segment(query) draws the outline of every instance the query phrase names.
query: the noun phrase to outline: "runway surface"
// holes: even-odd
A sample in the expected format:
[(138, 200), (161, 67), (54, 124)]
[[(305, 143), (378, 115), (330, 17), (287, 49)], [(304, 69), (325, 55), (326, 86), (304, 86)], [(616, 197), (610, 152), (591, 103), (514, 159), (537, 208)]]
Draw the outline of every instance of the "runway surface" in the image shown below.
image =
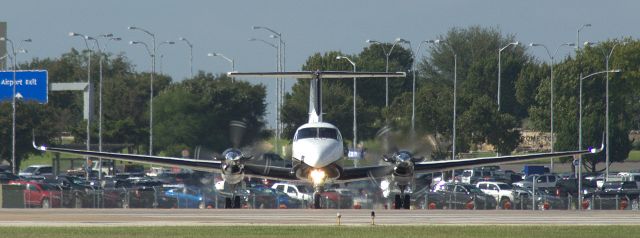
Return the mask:
[[(227, 225), (335, 225), (337, 212), (341, 214), (341, 224), (346, 225), (371, 225), (371, 210), (313, 210), (307, 209), (285, 210), (276, 209), (272, 210), (255, 210), (241, 209), (237, 210), (211, 209), (204, 210), (192, 209), (170, 209), (166, 210), (156, 209), (0, 209), (0, 226), (170, 226)], [(636, 211), (514, 211), (492, 210), (487, 211), (439, 210), (414, 210), (408, 211), (386, 210), (375, 211), (375, 223), (379, 225), (419, 225), (442, 224), (471, 225), (606, 225), (614, 224), (619, 225), (640, 225), (640, 212)]]

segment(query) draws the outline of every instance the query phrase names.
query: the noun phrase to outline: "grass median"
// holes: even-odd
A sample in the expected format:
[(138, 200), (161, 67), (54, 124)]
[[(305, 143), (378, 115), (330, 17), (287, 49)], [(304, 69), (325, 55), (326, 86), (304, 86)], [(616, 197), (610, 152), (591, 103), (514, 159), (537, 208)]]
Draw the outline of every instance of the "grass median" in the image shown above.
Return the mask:
[(601, 237), (637, 237), (640, 232), (640, 226), (611, 226), (607, 225), (585, 226), (545, 225), (492, 225), (480, 226), (446, 225), (404, 226), (285, 226), (242, 226), (200, 226), (190, 227), (186, 226), (164, 227), (0, 227), (0, 236), (15, 238), (29, 237), (38, 238), (42, 237), (53, 238), (63, 237), (68, 238), (113, 238), (117, 237), (156, 238), (169, 237), (173, 238), (186, 237), (192, 238), (205, 237), (265, 237), (282, 238), (293, 237), (297, 238), (332, 237), (353, 237), (372, 238), (379, 237), (383, 238), (396, 237), (453, 237), (457, 238), (506, 237), (531, 238), (550, 237), (574, 237), (578, 238)]

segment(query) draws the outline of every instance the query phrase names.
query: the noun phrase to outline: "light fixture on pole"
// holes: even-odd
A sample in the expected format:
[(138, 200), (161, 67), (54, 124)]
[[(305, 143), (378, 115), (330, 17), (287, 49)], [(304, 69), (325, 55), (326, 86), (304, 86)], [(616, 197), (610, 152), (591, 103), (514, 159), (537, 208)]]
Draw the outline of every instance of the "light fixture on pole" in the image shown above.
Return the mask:
[[(582, 151), (582, 102), (583, 80), (591, 77), (597, 75), (606, 73), (607, 75), (610, 73), (617, 73), (622, 71), (619, 68), (614, 70), (607, 70), (593, 73), (584, 77), (580, 73), (579, 88), (580, 86), (579, 93), (579, 146), (578, 150)], [(582, 156), (580, 153), (579, 157), (578, 168), (578, 191), (582, 191), (582, 172), (581, 174), (582, 168)], [(578, 201), (582, 201), (582, 192), (578, 192)], [(606, 148), (607, 150), (610, 148)]]
[[(280, 112), (282, 107), (283, 101), (283, 78), (277, 78), (276, 81), (276, 127), (276, 134), (275, 138), (276, 142), (276, 153), (279, 154), (280, 149), (279, 143), (282, 125), (280, 119)], [(252, 29), (254, 30), (258, 30), (262, 29), (273, 33), (273, 35), (270, 35), (270, 38), (278, 39), (277, 54), (277, 71), (282, 72), (284, 67), (283, 66), (283, 48), (284, 42), (282, 38), (282, 34), (268, 27), (264, 26), (253, 26)]]
[[(280, 122), (279, 118), (280, 104), (281, 97), (280, 96), (280, 79), (276, 77), (276, 101), (275, 108), (276, 120), (275, 125), (276, 123), (275, 144), (276, 144), (275, 149), (275, 153), (279, 155), (279, 146), (280, 128)], [(280, 65), (281, 67), (280, 60), (280, 48), (272, 43), (269, 42), (262, 39), (256, 38), (250, 38), (249, 41), (258, 41), (270, 46), (276, 49), (276, 71), (280, 71)], [(253, 29), (262, 29), (259, 27), (255, 27), (254, 25)]]
[[(404, 43), (409, 42), (401, 38), (396, 38), (392, 44), (392, 45), (389, 51), (386, 50), (383, 43), (379, 42), (379, 41), (367, 39), (365, 42), (371, 44), (379, 44), (381, 47), (385, 56), (386, 61), (385, 72), (389, 73), (389, 58), (395, 47), (398, 43)], [(385, 77), (385, 107), (389, 107), (389, 84), (388, 77)]]
[[(353, 80), (353, 137), (354, 135), (353, 142), (353, 149), (357, 151), (357, 119), (356, 106), (357, 86), (356, 79), (358, 79), (354, 77)], [(357, 70), (356, 65), (349, 57), (343, 56), (337, 56), (336, 59), (338, 60), (342, 60), (342, 59), (346, 60), (352, 65), (354, 74)], [(354, 166), (358, 167), (356, 162), (357, 160), (354, 161)]]
[[(501, 66), (501, 52), (513, 45), (515, 47), (519, 45), (519, 43), (517, 40), (516, 42), (512, 42), (503, 47), (498, 50), (498, 81), (497, 96), (497, 100), (498, 112), (500, 112), (501, 108), (501, 71), (502, 73)], [(496, 155), (499, 156), (499, 152), (496, 152)]]
[(157, 50), (160, 51), (160, 57), (159, 70), (160, 74), (163, 74), (163, 61), (164, 55), (161, 50), (163, 45), (173, 45), (176, 43), (173, 41), (162, 41), (164, 42), (160, 42), (157, 47)]
[[(553, 54), (551, 54), (547, 46), (543, 44), (534, 43), (530, 43), (529, 46), (534, 47), (543, 47), (547, 53), (551, 61), (550, 68), (550, 95), (551, 93), (550, 102), (550, 123), (551, 129), (550, 142), (551, 152), (554, 152), (554, 145), (555, 141), (554, 136), (554, 86), (553, 70), (555, 62), (555, 57), (561, 47), (566, 46), (574, 46), (574, 43), (564, 43), (558, 46)], [(553, 157), (550, 160), (550, 172), (553, 172)]]
[(579, 51), (580, 47), (580, 34), (581, 30), (587, 27), (591, 27), (593, 25), (589, 24), (584, 24), (578, 28), (577, 31), (577, 40), (575, 44), (575, 46)]
[[(87, 87), (89, 98), (89, 102), (91, 101), (92, 95), (91, 72), (91, 61), (92, 51), (88, 44), (87, 40), (92, 38), (85, 35), (73, 32), (69, 32), (69, 36), (74, 37), (81, 37), (85, 44), (88, 56), (87, 61), (87, 81), (88, 85)], [(86, 150), (90, 150), (90, 129), (92, 114), (91, 116), (92, 106), (90, 102), (88, 106), (87, 124), (86, 127)], [(86, 175), (85, 179), (89, 181), (89, 156), (85, 156), (85, 175)]]
[(235, 70), (235, 62), (234, 60), (227, 57), (220, 53), (215, 53), (216, 52), (212, 53), (208, 53), (207, 56), (212, 57), (220, 57), (224, 59), (230, 63), (231, 65), (231, 71), (234, 72)]
[(447, 46), (452, 53), (454, 57), (454, 83), (453, 106), (453, 121), (452, 150), (452, 160), (455, 160), (456, 152), (456, 120), (457, 112), (456, 114), (457, 102), (457, 54), (451, 45), (446, 42), (443, 40), (430, 40), (426, 42), (428, 43), (439, 44), (443, 44)]
[[(152, 52), (146, 44), (144, 44), (147, 50), (151, 57), (152, 63), (152, 71), (150, 77), (150, 101), (149, 108), (150, 116), (149, 121), (150, 119), (149, 128), (150, 128), (149, 133), (149, 155), (153, 155), (153, 108), (154, 86), (155, 64), (156, 58), (155, 60), (156, 54), (156, 35), (145, 29), (133, 26), (129, 26), (128, 29), (133, 30), (141, 31), (152, 37), (153, 42), (152, 43), (152, 47), (153, 45)], [(135, 44), (133, 40), (130, 44)]]
[(193, 46), (188, 39), (184, 38), (185, 37), (180, 37), (179, 39), (180, 41), (184, 41), (188, 46), (190, 50), (190, 57), (189, 61), (191, 77), (192, 78), (194, 77), (193, 72)]
[[(411, 126), (411, 137), (413, 149), (415, 149), (415, 139), (416, 134), (415, 129), (415, 113), (416, 109), (415, 105), (416, 91), (416, 67), (417, 63), (418, 55), (423, 44), (428, 43), (432, 43), (428, 40), (424, 40), (419, 43), (415, 52), (413, 52), (413, 56), (414, 58), (412, 64), (412, 70), (411, 68), (412, 74), (412, 105)], [(414, 50), (410, 47), (412, 51)]]
[[(610, 126), (609, 117), (609, 65), (610, 59), (613, 53), (615, 48), (621, 44), (626, 46), (626, 42), (620, 43), (616, 42), (611, 48), (608, 54), (604, 51), (602, 52), (605, 59), (605, 67), (607, 72), (606, 77), (606, 85), (605, 89), (606, 99), (605, 105), (606, 111), (605, 115), (606, 119), (605, 122), (606, 126), (605, 135), (606, 140), (605, 145), (606, 150), (605, 161), (605, 181), (608, 181), (609, 172), (610, 158), (609, 153), (610, 149), (609, 144), (610, 139), (609, 134), (609, 124)], [(587, 46), (595, 45), (597, 43), (585, 42), (584, 45)]]
[[(12, 142), (11, 157), (12, 173), (17, 175), (16, 158), (15, 148), (16, 138), (16, 85), (17, 63), (17, 53), (15, 49), (14, 44), (12, 40), (6, 37), (0, 37), (0, 41), (9, 42), (11, 47), (11, 52), (13, 57), (8, 53), (2, 58), (11, 58), (13, 66), (12, 95)], [(26, 53), (26, 50), (23, 49), (18, 52), (21, 53)], [(32, 42), (29, 38), (27, 42)]]

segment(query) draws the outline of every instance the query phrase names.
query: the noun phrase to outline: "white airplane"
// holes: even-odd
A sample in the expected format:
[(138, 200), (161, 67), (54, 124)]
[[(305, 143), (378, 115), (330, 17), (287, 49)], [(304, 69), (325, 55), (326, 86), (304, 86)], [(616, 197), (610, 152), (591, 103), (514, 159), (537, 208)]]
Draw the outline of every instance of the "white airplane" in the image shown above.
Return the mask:
[[(298, 72), (228, 73), (229, 77), (245, 77), (294, 78), (310, 80), (309, 113), (309, 121), (297, 129), (293, 138), (293, 164), (291, 168), (271, 165), (268, 161), (264, 164), (251, 163), (253, 156), (245, 156), (238, 148), (231, 148), (222, 153), (223, 157), (212, 160), (199, 160), (169, 157), (102, 152), (42, 146), (33, 145), (37, 150), (65, 153), (133, 162), (167, 166), (178, 166), (200, 171), (221, 173), (225, 183), (234, 186), (242, 182), (246, 175), (277, 180), (300, 180), (312, 183), (315, 191), (313, 208), (321, 208), (320, 195), (326, 183), (338, 183), (384, 177), (390, 179), (401, 191), (395, 198), (396, 208), (409, 208), (410, 195), (404, 194), (414, 177), (419, 174), (487, 165), (508, 163), (600, 152), (605, 148), (603, 144), (599, 149), (591, 148), (587, 150), (492, 157), (439, 161), (422, 161), (406, 151), (399, 151), (390, 156), (384, 156), (385, 164), (365, 167), (341, 167), (338, 162), (344, 158), (343, 141), (338, 128), (322, 120), (322, 93), (321, 80), (329, 78), (340, 79), (363, 78), (406, 77), (404, 72), (388, 73), (366, 72), (315, 71)], [(227, 198), (226, 207), (239, 207), (240, 197), (234, 194), (231, 198)]]

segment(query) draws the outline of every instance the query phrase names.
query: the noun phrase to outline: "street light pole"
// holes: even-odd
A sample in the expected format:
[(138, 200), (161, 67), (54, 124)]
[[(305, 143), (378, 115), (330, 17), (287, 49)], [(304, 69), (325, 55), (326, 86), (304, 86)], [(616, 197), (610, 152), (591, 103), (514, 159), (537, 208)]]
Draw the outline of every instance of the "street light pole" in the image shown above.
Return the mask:
[[(607, 72), (606, 75), (606, 88), (605, 86), (606, 96), (606, 118), (605, 122), (606, 126), (606, 130), (605, 135), (606, 139), (605, 148), (606, 146), (605, 176), (605, 181), (608, 181), (610, 160), (609, 153), (610, 149), (609, 144), (609, 101), (609, 65), (610, 59), (616, 47), (621, 44), (621, 43), (615, 43), (610, 50), (607, 55), (603, 50), (603, 55), (605, 58), (605, 67)], [(596, 43), (584, 42), (585, 46), (593, 45)], [(627, 43), (622, 43), (623, 45)]]
[[(11, 47), (13, 58), (12, 57), (13, 69), (12, 92), (12, 151), (11, 159), (12, 161), (12, 173), (17, 174), (16, 160), (15, 155), (15, 140), (16, 134), (15, 136), (16, 120), (16, 75), (17, 65), (16, 60), (17, 54), (15, 50), (13, 41), (11, 39), (4, 37), (0, 37), (0, 41), (4, 41), (9, 42)], [(8, 53), (5, 57), (9, 57)]]
[(159, 43), (157, 47), (159, 52), (161, 52), (160, 56), (160, 60), (159, 69), (160, 74), (163, 74), (163, 62), (164, 54), (160, 51), (162, 46), (165, 45), (173, 45), (176, 43), (173, 41), (164, 41), (160, 43)]
[[(275, 149), (275, 153), (279, 155), (279, 134), (280, 124), (279, 119), (280, 101), (281, 97), (280, 96), (280, 86), (279, 82), (280, 82), (279, 78), (276, 78), (276, 102), (275, 106), (276, 118), (276, 126), (275, 145), (276, 143)], [(256, 38), (250, 38), (249, 41), (258, 41), (268, 45), (276, 49), (276, 70), (280, 72), (280, 65), (281, 67), (280, 60), (280, 48), (272, 43), (269, 42), (262, 39)], [(254, 26), (253, 30), (254, 29), (258, 29), (260, 28)]]
[(188, 46), (190, 49), (190, 61), (189, 59), (190, 65), (190, 69), (192, 79), (194, 77), (193, 72), (193, 46), (188, 39), (184, 38), (185, 37), (180, 37), (179, 39), (180, 41), (184, 41)]
[[(386, 49), (384, 46), (384, 44), (378, 41), (374, 40), (366, 40), (367, 43), (372, 44), (379, 44), (381, 47), (385, 56), (386, 61), (385, 72), (389, 73), (389, 59), (390, 55), (397, 44), (403, 42), (408, 42), (401, 38), (396, 38), (393, 43), (389, 51), (386, 51)], [(388, 77), (385, 77), (385, 107), (389, 107), (389, 81)]]
[[(73, 32), (69, 32), (69, 36), (74, 37), (81, 37), (85, 44), (88, 53), (87, 68), (87, 81), (88, 85), (87, 87), (89, 97), (91, 102), (92, 89), (91, 78), (91, 59), (92, 51), (89, 46), (87, 40), (92, 38), (86, 35), (81, 34)], [(87, 135), (86, 142), (86, 150), (89, 151), (90, 149), (90, 138), (91, 110), (91, 103), (89, 103), (88, 110), (87, 122), (86, 131)], [(89, 170), (89, 156), (85, 156), (85, 175), (86, 175), (85, 179), (88, 180), (90, 175)]]
[[(498, 50), (498, 83), (497, 96), (497, 100), (498, 112), (500, 112), (501, 106), (501, 99), (500, 101), (501, 89), (501, 52), (506, 49), (512, 45), (514, 46), (514, 47), (519, 45), (519, 43), (517, 40), (516, 42), (512, 42), (503, 47)], [(499, 153), (496, 147), (496, 156), (499, 156)]]
[(229, 62), (231, 65), (231, 71), (235, 71), (235, 62), (234, 60), (227, 57), (220, 53), (208, 53), (207, 56), (212, 57), (213, 57), (217, 56), (222, 58)]
[[(275, 152), (279, 155), (279, 143), (281, 126), (280, 117), (280, 112), (282, 104), (283, 96), (283, 89), (282, 85), (283, 83), (283, 79), (277, 77), (276, 84), (276, 127), (276, 148)], [(274, 34), (269, 37), (278, 39), (277, 54), (277, 71), (283, 71), (282, 55), (283, 43), (282, 34), (268, 27), (262, 26), (254, 26), (251, 28), (255, 30), (264, 29)]]
[(576, 46), (579, 51), (580, 48), (580, 31), (586, 27), (590, 27), (593, 25), (589, 24), (583, 24), (582, 26), (577, 29), (577, 39), (576, 43), (575, 47)]
[(416, 68), (418, 57), (417, 57), (423, 44), (426, 43), (431, 43), (428, 41), (424, 40), (419, 43), (415, 52), (414, 53), (414, 59), (412, 65), (412, 76), (413, 80), (412, 85), (412, 105), (411, 126), (411, 137), (414, 149), (415, 149), (415, 134), (416, 136), (415, 129), (415, 113), (416, 109), (415, 105), (416, 85)]
[(152, 71), (150, 77), (150, 106), (149, 104), (150, 110), (150, 122), (149, 129), (150, 127), (149, 136), (149, 155), (153, 155), (153, 108), (154, 86), (153, 88), (154, 82), (155, 67), (156, 55), (156, 38), (154, 34), (149, 31), (142, 28), (137, 27), (133, 26), (129, 26), (128, 29), (131, 30), (136, 30), (141, 31), (152, 37), (153, 43), (153, 50), (149, 52), (148, 45), (144, 44), (151, 57), (152, 61)]
[[(543, 44), (531, 43), (530, 44), (531, 47), (539, 46), (544, 48), (548, 55), (551, 61), (550, 68), (550, 92), (551, 96), (550, 101), (550, 117), (551, 115), (550, 121), (551, 129), (550, 127), (551, 133), (551, 152), (554, 153), (554, 122), (554, 90), (553, 69), (555, 62), (555, 57), (559, 49), (563, 46), (574, 46), (574, 43), (564, 43), (558, 46), (555, 51), (553, 55), (550, 52), (547, 46)], [(553, 172), (553, 157), (550, 160), (550, 172)]]
[[(617, 73), (622, 71), (619, 69), (614, 70), (610, 70), (606, 69), (608, 70), (593, 73), (584, 77), (583, 78), (581, 73), (580, 75), (579, 86), (580, 87), (579, 92), (579, 148), (578, 150), (582, 151), (582, 104), (583, 80), (591, 77), (597, 75), (605, 73), (608, 75), (611, 71), (611, 73)], [(579, 156), (578, 171), (578, 180), (579, 184), (578, 193), (578, 201), (582, 201), (581, 197), (582, 195), (582, 186), (581, 182), (582, 176), (581, 177), (582, 165), (582, 155), (577, 155)]]
[[(356, 85), (356, 79), (354, 76), (353, 81), (353, 135), (354, 133), (353, 145), (354, 151), (357, 147), (357, 127), (356, 100), (356, 95), (357, 90)], [(353, 72), (356, 72), (356, 65), (349, 57), (343, 56), (337, 56), (336, 59), (339, 60), (344, 59), (348, 61), (353, 67)]]

